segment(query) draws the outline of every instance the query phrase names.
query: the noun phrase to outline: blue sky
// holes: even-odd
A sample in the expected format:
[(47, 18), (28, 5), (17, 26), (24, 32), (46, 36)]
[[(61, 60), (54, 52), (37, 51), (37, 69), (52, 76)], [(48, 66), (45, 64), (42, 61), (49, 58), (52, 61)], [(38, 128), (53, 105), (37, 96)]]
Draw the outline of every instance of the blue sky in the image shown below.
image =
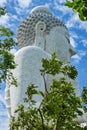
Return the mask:
[[(54, 15), (60, 19), (60, 20), (64, 22), (67, 27), (69, 31), (71, 44), (72, 44), (75, 49), (77, 53), (76, 55), (72, 57), (71, 61), (73, 65), (75, 65), (78, 71), (78, 79), (80, 88), (80, 90), (82, 86), (87, 86), (87, 22), (83, 22), (80, 20), (79, 19), (78, 14), (75, 14), (72, 10), (65, 6), (64, 7), (65, 0), (0, 0), (0, 6), (6, 6), (7, 10), (9, 14), (9, 15), (2, 16), (0, 19), (0, 25), (2, 25), (8, 27), (13, 30), (14, 33), (17, 34), (17, 30), (18, 26), (24, 18), (26, 18), (29, 14), (32, 9), (33, 8), (39, 5), (44, 5), (48, 7), (52, 11)], [(4, 97), (5, 84), (3, 83), (2, 87), (0, 90), (0, 130), (8, 130), (8, 124), (9, 120), (8, 120), (6, 108), (5, 104)], [(16, 50), (14, 49), (10, 51), (13, 53), (15, 53)], [(15, 39), (16, 41), (16, 36)]]

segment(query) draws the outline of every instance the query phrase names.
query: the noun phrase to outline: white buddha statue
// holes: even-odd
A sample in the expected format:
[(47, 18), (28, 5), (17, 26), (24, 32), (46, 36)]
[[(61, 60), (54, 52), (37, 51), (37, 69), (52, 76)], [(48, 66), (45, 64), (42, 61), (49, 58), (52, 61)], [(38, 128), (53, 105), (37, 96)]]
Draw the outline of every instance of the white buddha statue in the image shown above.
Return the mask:
[[(6, 93), (6, 102), (9, 114), (9, 116), (14, 115), (14, 111), (15, 111), (19, 104), (23, 103), (23, 98), (25, 97), (25, 93), (28, 85), (31, 83), (32, 83), (39, 87), (37, 88), (45, 92), (44, 85), (43, 77), (41, 76), (40, 71), (42, 64), (41, 62), (42, 58), (50, 58), (52, 53), (56, 52), (58, 58), (64, 61), (65, 62), (70, 61), (70, 57), (75, 54), (75, 52), (69, 41), (69, 36), (68, 31), (65, 25), (57, 18), (55, 18), (51, 12), (47, 7), (43, 6), (41, 6), (34, 8), (30, 13), (30, 14), (20, 25), (18, 29), (18, 42), (20, 49), (16, 52), (15, 57), (15, 61), (17, 65), (16, 69), (13, 70), (13, 76), (17, 78), (18, 86), (19, 87), (11, 86), (13, 87), (9, 87), (9, 85), (7, 82)], [(40, 96), (36, 96), (35, 99), (37, 102), (37, 107), (41, 100), (42, 100)], [(77, 80), (72, 83), (76, 86), (76, 93), (78, 93), (78, 85)], [(50, 81), (51, 83), (49, 76), (48, 76), (46, 80), (46, 81), (49, 87)]]

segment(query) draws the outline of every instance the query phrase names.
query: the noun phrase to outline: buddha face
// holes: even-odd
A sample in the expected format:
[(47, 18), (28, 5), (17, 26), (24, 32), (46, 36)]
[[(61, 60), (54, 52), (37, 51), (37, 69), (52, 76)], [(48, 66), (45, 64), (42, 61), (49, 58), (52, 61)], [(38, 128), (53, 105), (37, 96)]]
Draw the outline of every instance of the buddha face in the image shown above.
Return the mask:
[(41, 24), (43, 23), (39, 21), (39, 22), (36, 26), (36, 33), (35, 40), (36, 38), (35, 43), (35, 45), (39, 47), (47, 52), (51, 54), (55, 52), (56, 52), (57, 56), (57, 58), (58, 58), (64, 61), (70, 61), (70, 57), (75, 54), (75, 52), (69, 41), (69, 37), (67, 31), (65, 27), (57, 26), (51, 29), (47, 35), (45, 31), (46, 27), (45, 23)]

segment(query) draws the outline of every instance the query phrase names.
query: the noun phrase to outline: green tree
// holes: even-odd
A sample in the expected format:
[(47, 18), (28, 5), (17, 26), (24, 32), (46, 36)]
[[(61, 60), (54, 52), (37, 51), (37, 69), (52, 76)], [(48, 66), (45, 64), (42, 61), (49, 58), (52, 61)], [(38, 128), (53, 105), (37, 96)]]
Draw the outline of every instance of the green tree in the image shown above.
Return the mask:
[(86, 21), (87, 19), (87, 0), (71, 0), (73, 1), (66, 0), (66, 4), (64, 4), (70, 8), (72, 8), (72, 10), (78, 13), (80, 19), (84, 21)]
[[(71, 80), (75, 80), (76, 76), (77, 76), (77, 72), (74, 66), (72, 66), (68, 64), (66, 64), (61, 61), (57, 59), (55, 54), (54, 52), (51, 59), (42, 59), (42, 65), (41, 74), (43, 77), (45, 82), (45, 75), (48, 74), (55, 76), (61, 73), (63, 74), (62, 78), (60, 78), (57, 80), (53, 79), (49, 92), (47, 89), (48, 86), (45, 84), (45, 93), (36, 89), (38, 87), (31, 83), (27, 88), (26, 95), (28, 96), (23, 100), (28, 104), (29, 104), (27, 108), (22, 104), (20, 104), (18, 108), (15, 112), (15, 117), (12, 117), (11, 119), (10, 126), (10, 130), (85, 130), (85, 128), (81, 128), (81, 127), (78, 121), (77, 122), (77, 117), (83, 115), (83, 113), (82, 109), (84, 109), (81, 98), (80, 98), (76, 96), (74, 88), (71, 82), (68, 82), (66, 79), (67, 77), (73, 79)], [(39, 106), (40, 107), (37, 107), (36, 102), (33, 98), (34, 95), (39, 95), (43, 98)], [(84, 97), (85, 97), (86, 91), (84, 89), (83, 96)]]
[[(14, 40), (14, 35), (12, 31), (10, 29), (0, 25), (0, 83), (1, 83), (6, 80), (7, 74), (8, 76), (8, 78), (13, 80), (11, 81), (14, 83), (16, 83), (16, 81), (12, 74), (9, 70), (9, 69), (13, 69), (17, 66), (16, 65), (14, 61), (14, 57), (13, 54), (10, 53), (10, 51), (13, 47), (14, 46), (17, 44)], [(6, 14), (6, 9), (4, 7), (0, 7), (0, 18), (1, 16)]]

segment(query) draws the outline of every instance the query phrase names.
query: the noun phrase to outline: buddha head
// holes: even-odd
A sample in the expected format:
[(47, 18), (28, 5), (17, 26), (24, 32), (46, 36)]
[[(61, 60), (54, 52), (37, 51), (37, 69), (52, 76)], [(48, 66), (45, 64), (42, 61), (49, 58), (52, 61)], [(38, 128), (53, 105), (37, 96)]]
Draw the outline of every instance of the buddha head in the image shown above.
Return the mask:
[(46, 6), (41, 6), (34, 8), (30, 13), (30, 14), (20, 25), (18, 29), (18, 35), (17, 35), (19, 47), (20, 48), (27, 46), (37, 46), (41, 48), (47, 52), (51, 54), (51, 53), (56, 52), (58, 57), (59, 58), (66, 61), (69, 61), (71, 56), (75, 54), (75, 52), (73, 48), (70, 43), (68, 31), (65, 25), (57, 18), (56, 18)]

